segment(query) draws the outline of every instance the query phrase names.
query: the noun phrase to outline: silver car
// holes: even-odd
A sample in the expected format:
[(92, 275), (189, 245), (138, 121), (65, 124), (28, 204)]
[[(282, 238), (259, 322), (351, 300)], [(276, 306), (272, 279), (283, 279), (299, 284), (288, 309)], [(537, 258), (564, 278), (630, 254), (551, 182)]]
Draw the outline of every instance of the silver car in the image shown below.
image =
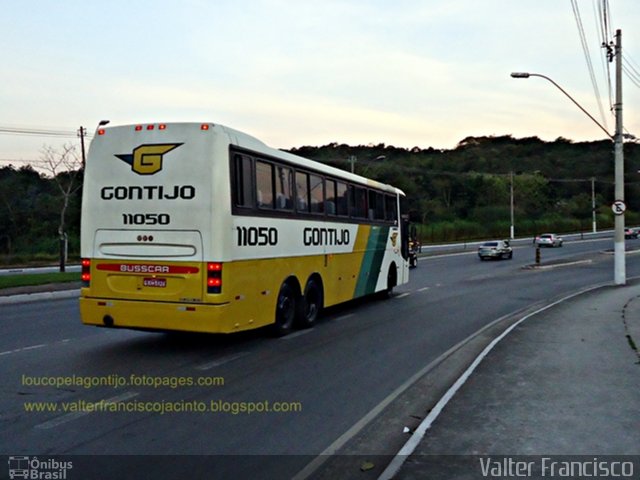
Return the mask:
[(547, 233), (536, 236), (534, 244), (537, 246), (560, 247), (562, 247), (563, 243), (563, 239), (557, 235), (552, 233)]
[(480, 260), (493, 259), (512, 259), (512, 249), (509, 244), (508, 240), (498, 240), (496, 241), (489, 241), (482, 244), (478, 249), (478, 255)]

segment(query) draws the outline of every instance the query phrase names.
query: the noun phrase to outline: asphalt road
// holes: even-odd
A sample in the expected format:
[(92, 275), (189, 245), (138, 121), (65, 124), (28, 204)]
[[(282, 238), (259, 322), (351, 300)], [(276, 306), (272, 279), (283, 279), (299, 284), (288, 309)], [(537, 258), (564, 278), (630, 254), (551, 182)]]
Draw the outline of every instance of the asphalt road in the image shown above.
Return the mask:
[[(565, 243), (564, 248), (542, 249), (543, 261), (577, 259), (584, 263), (550, 269), (532, 270), (522, 268), (534, 261), (532, 245), (515, 246), (513, 260), (481, 262), (473, 252), (421, 259), (409, 284), (397, 289), (390, 300), (367, 299), (327, 311), (316, 328), (295, 333), (282, 339), (270, 339), (260, 332), (231, 336), (173, 335), (86, 327), (80, 323), (76, 299), (0, 306), (0, 432), (0, 455), (203, 455), (214, 459), (218, 475), (257, 478), (291, 477), (322, 451), (348, 441), (385, 402), (389, 402), (410, 378), (455, 345), (494, 320), (592, 284), (613, 282), (613, 256), (601, 252), (612, 247), (612, 239)], [(139, 411), (131, 412), (86, 411), (74, 412), (83, 401), (105, 408), (122, 403), (134, 408), (157, 409), (168, 404), (196, 408), (206, 407), (208, 411), (168, 412)], [(65, 382), (81, 379), (106, 382), (115, 378), (127, 384), (120, 386), (37, 385), (52, 377)], [(212, 411), (227, 408), (265, 408), (284, 401), (289, 409), (301, 411), (240, 413)], [(143, 382), (201, 381), (204, 377), (212, 386), (149, 386)], [(627, 256), (627, 276), (640, 275), (640, 256)], [(392, 443), (381, 437), (376, 444), (383, 454), (394, 454)], [(26, 405), (45, 405), (58, 411), (26, 412)], [(115, 461), (104, 464), (114, 468)]]

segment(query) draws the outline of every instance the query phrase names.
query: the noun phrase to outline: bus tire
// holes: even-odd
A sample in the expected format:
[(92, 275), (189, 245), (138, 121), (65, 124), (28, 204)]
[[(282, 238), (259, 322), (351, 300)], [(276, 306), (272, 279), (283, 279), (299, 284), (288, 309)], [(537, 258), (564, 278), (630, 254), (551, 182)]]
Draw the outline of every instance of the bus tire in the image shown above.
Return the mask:
[(314, 278), (310, 278), (307, 283), (303, 295), (299, 304), (299, 311), (296, 320), (296, 325), (300, 328), (310, 328), (314, 326), (318, 316), (323, 306), (323, 290), (320, 282)]
[(276, 303), (275, 322), (272, 326), (272, 331), (274, 335), (279, 337), (284, 336), (290, 333), (293, 327), (297, 309), (297, 297), (293, 288), (287, 283), (283, 283), (278, 294)]

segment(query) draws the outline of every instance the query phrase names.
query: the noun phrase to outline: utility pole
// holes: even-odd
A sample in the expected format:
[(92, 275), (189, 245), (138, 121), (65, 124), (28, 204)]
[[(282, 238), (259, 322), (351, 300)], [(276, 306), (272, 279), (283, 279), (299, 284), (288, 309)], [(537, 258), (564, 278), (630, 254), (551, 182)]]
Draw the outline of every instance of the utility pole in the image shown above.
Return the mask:
[[(622, 56), (621, 31), (619, 28), (616, 32), (615, 54), (616, 64), (616, 97), (614, 106), (616, 121), (616, 127), (614, 139), (615, 179), (615, 201), (624, 203), (624, 168), (623, 145), (622, 99)], [(624, 208), (620, 213), (616, 212), (615, 219), (614, 248), (614, 285), (622, 285), (626, 284), (625, 240), (624, 235), (625, 222), (624, 215)]]
[(86, 158), (85, 155), (85, 149), (84, 138), (86, 134), (86, 128), (80, 126), (78, 133), (81, 143), (81, 144), (82, 167), (84, 171)]
[(591, 177), (591, 195), (592, 203), (591, 201), (592, 213), (592, 232), (595, 233), (597, 232), (596, 217), (596, 213), (595, 192), (595, 177)]
[(510, 239), (515, 239), (514, 218), (514, 173), (512, 170), (510, 173), (510, 215), (511, 219), (510, 232)]

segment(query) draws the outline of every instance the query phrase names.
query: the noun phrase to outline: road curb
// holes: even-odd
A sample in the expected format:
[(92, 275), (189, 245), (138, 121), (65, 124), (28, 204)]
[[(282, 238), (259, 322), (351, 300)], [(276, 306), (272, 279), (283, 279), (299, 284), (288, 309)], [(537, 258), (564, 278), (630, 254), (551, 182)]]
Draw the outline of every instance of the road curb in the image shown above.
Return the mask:
[(411, 433), (410, 437), (376, 480), (391, 480), (398, 472), (423, 439), (427, 431), (445, 407), (471, 375), (473, 375), (477, 367), (494, 348), (499, 343), (521, 324), (530, 318), (535, 317), (567, 301), (609, 286), (609, 283), (601, 283), (580, 289), (553, 301), (526, 314), (513, 323), (487, 345), (432, 408), (427, 415)]
[(0, 305), (16, 304), (21, 303), (29, 303), (46, 300), (60, 299), (80, 297), (80, 289), (73, 289), (71, 290), (67, 290), (48, 292), (43, 292), (5, 296), (0, 296)]
[(532, 264), (523, 266), (522, 269), (529, 270), (538, 270), (551, 269), (555, 268), (575, 265), (580, 264), (589, 264), (593, 262), (590, 258), (586, 260), (582, 260), (562, 263), (554, 264), (542, 265), (538, 265)]

